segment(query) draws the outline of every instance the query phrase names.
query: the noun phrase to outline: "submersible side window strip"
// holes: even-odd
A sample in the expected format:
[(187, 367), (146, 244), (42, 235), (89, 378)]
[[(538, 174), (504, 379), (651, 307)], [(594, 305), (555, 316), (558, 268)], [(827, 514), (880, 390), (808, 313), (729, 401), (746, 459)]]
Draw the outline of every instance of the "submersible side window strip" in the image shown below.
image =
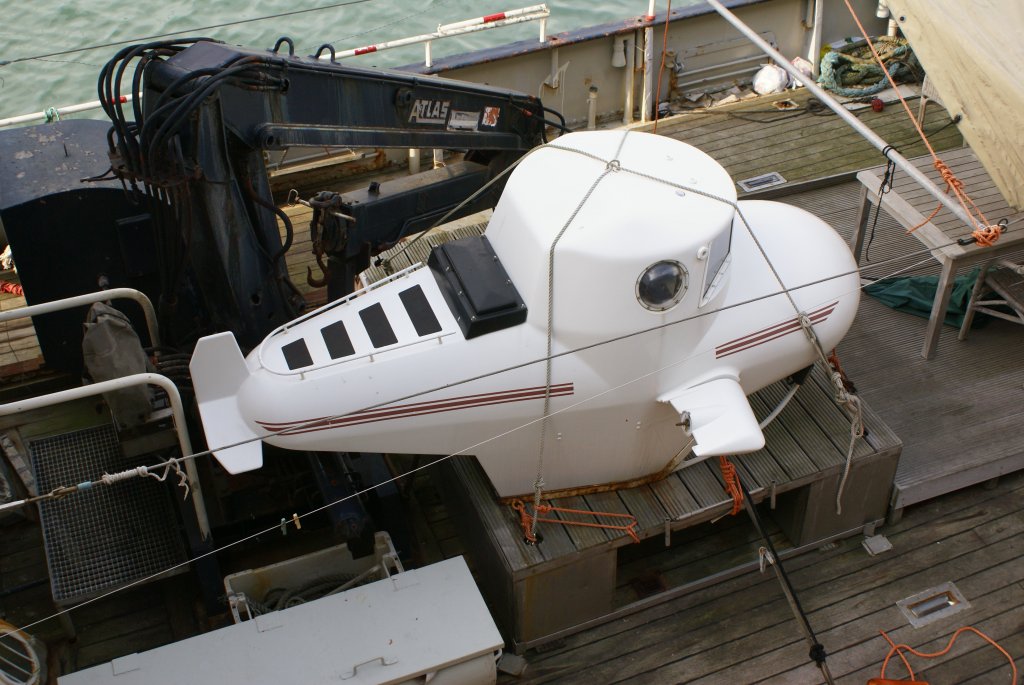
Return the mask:
[(337, 359), (352, 355), (356, 352), (347, 331), (344, 322), (339, 320), (326, 326), (321, 329), (321, 334), (331, 359)]
[(381, 303), (376, 303), (359, 311), (359, 315), (365, 327), (372, 344), (376, 348), (384, 347), (399, 342)]
[(313, 361), (304, 339), (299, 339), (282, 346), (281, 350), (289, 369), (293, 370), (307, 367), (312, 365)]
[(442, 331), (442, 327), (420, 285), (416, 285), (400, 292), (399, 297), (418, 335), (424, 336)]

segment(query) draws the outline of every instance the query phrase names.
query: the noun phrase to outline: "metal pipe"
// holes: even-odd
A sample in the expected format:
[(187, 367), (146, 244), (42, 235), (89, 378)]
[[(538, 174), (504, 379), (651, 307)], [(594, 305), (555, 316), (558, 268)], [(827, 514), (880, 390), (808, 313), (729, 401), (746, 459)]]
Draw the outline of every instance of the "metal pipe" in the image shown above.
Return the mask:
[(597, 86), (590, 86), (588, 93), (587, 106), (587, 129), (592, 130), (596, 129), (597, 104), (598, 90)]
[(420, 172), (420, 150), (417, 148), (410, 148), (408, 152), (408, 175), (414, 175)]
[(870, 143), (882, 152), (902, 170), (955, 215), (973, 229), (976, 223), (961, 206), (939, 188), (921, 171), (820, 87), (811, 79), (797, 69), (784, 57), (748, 26), (740, 20), (717, 0), (706, 0), (718, 13), (791, 75)]
[[(691, 76), (708, 72), (714, 72), (727, 67), (743, 64), (752, 63), (759, 68), (763, 61), (763, 57), (759, 55), (752, 55), (718, 63), (709, 66), (692, 69), (686, 69), (684, 73)], [(755, 69), (752, 65), (748, 70)], [(738, 72), (729, 72), (732, 73), (740, 73)]]
[(115, 299), (131, 299), (138, 303), (143, 311), (151, 344), (156, 347), (160, 345), (158, 326), (155, 310), (149, 298), (143, 292), (130, 288), (116, 288), (105, 290), (0, 312), (0, 323), (21, 318), (25, 318), (48, 313), (65, 310), (97, 302)]
[(823, 0), (814, 0), (813, 5), (813, 23), (810, 43), (807, 58), (810, 62), (812, 66), (812, 75), (816, 78), (819, 74), (819, 62), (823, 29)]
[(627, 37), (625, 44), (626, 62), (624, 74), (625, 88), (623, 123), (627, 125), (633, 122), (634, 91), (635, 87), (635, 31), (633, 36)]
[(644, 76), (641, 107), (641, 122), (647, 122), (653, 120), (653, 98), (654, 82), (653, 53), (654, 31), (651, 23), (654, 19), (655, 5), (655, 0), (650, 0), (647, 16), (645, 18), (648, 24), (644, 31)]
[[(159, 374), (151, 373), (141, 373), (118, 378), (0, 405), (0, 417), (48, 407), (66, 402), (78, 400), (108, 392), (138, 385), (155, 385), (163, 389), (167, 394), (171, 404), (173, 420), (182, 456), (187, 457), (194, 453), (187, 431), (183, 407), (178, 389), (170, 379)], [(185, 468), (199, 528), (204, 541), (209, 541), (211, 534), (210, 526), (203, 498), (197, 470), (193, 458), (185, 459)]]
[(712, 82), (719, 82), (724, 78), (754, 73), (760, 67), (756, 65), (751, 67), (747, 67), (736, 70), (725, 72), (720, 72), (712, 76), (690, 80), (678, 83), (677, 87), (681, 89), (687, 89), (707, 83)]

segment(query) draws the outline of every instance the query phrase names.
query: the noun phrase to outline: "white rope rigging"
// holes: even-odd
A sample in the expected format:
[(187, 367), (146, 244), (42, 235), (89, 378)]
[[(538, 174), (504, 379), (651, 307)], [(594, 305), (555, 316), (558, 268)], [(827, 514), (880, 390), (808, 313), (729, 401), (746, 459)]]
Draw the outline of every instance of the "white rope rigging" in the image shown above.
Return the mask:
[[(534, 483), (534, 512), (539, 510), (544, 484), (543, 471), (546, 437), (550, 407), (553, 357), (552, 357), (554, 314), (555, 258), (556, 246), (603, 179), (611, 173), (616, 172), (621, 168), (618, 158), (629, 132), (625, 131), (620, 141), (613, 159), (607, 162), (603, 171), (593, 182), (554, 238), (549, 249), (548, 262), (547, 333), (546, 338), (545, 389), (536, 476)], [(535, 539), (537, 519), (535, 515), (531, 519), (530, 539)], [(550, 146), (559, 149), (569, 149), (558, 146)]]

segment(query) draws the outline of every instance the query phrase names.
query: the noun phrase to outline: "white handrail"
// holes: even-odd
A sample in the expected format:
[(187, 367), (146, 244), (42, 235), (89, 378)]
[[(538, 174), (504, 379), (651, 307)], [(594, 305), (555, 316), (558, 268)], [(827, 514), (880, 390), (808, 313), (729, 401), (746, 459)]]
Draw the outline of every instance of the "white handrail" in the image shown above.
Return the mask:
[[(372, 45), (319, 55), (319, 60), (329, 60), (371, 53), (412, 44), (425, 43), (425, 65), (429, 67), (433, 65), (431, 50), (431, 41), (443, 38), (450, 37), (532, 21), (540, 21), (539, 42), (546, 41), (546, 20), (551, 14), (545, 3), (532, 6), (515, 9), (439, 26), (435, 33), (425, 34), (383, 42)], [(100, 100), (59, 107), (51, 107), (39, 112), (0, 119), (0, 128), (13, 125), (32, 122), (49, 123), (59, 120), (60, 116), (100, 108), (103, 104)], [(132, 101), (131, 95), (122, 95), (118, 101), (123, 104)]]
[(439, 25), (435, 32), (387, 41), (371, 45), (319, 55), (319, 59), (328, 60), (367, 54), (408, 45), (425, 43), (425, 67), (433, 66), (431, 50), (431, 41), (531, 21), (540, 21), (539, 42), (546, 41), (546, 21), (551, 12), (544, 3), (443, 25)]
[[(63, 115), (101, 108), (103, 103), (98, 100), (60, 107), (51, 107), (39, 112), (0, 119), (0, 127), (43, 120), (39, 123), (51, 123), (57, 120)], [(128, 95), (123, 95), (118, 99), (121, 104), (132, 101), (132, 97)]]
[(25, 318), (69, 309), (101, 301), (116, 299), (131, 299), (138, 303), (142, 308), (146, 322), (151, 344), (159, 347), (159, 331), (155, 310), (149, 298), (142, 292), (132, 288), (114, 288), (105, 290), (0, 312), (0, 323), (21, 318)]
[(138, 385), (155, 385), (163, 389), (167, 394), (171, 404), (173, 421), (182, 455), (185, 459), (185, 467), (198, 525), (203, 541), (209, 541), (211, 534), (210, 526), (204, 502), (197, 469), (191, 456), (193, 452), (186, 426), (183, 407), (178, 389), (172, 381), (166, 377), (156, 373), (140, 373), (91, 384), (49, 394), (16, 401), (0, 405), (0, 417), (35, 410), (108, 392)]

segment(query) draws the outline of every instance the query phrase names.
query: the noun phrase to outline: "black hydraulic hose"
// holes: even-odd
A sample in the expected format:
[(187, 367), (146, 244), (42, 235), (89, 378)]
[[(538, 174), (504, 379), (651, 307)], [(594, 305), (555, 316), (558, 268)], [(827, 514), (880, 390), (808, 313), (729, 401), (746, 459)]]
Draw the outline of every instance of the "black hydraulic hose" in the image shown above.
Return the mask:
[(222, 81), (227, 78), (266, 61), (263, 57), (246, 57), (239, 61), (233, 66), (223, 70), (216, 75), (209, 77), (203, 85), (184, 99), (167, 118), (149, 141), (145, 141), (147, 154), (151, 160), (155, 152), (163, 142), (172, 129), (176, 127), (185, 116), (202, 103), (212, 90), (220, 86)]
[(286, 233), (285, 241), (282, 247), (272, 258), (272, 265), (276, 271), (279, 261), (287, 252), (290, 248), (293, 242), (293, 226), (290, 218), (281, 208), (261, 197), (256, 192), (252, 185), (251, 179), (246, 178), (244, 185), (247, 195), (257, 204), (271, 211), (281, 220), (285, 227)]
[(550, 113), (557, 117), (561, 123), (560, 125), (549, 121), (545, 118), (544, 121), (548, 124), (565, 132), (571, 132), (571, 129), (568, 128), (564, 116), (556, 110), (543, 106), (541, 111)]

